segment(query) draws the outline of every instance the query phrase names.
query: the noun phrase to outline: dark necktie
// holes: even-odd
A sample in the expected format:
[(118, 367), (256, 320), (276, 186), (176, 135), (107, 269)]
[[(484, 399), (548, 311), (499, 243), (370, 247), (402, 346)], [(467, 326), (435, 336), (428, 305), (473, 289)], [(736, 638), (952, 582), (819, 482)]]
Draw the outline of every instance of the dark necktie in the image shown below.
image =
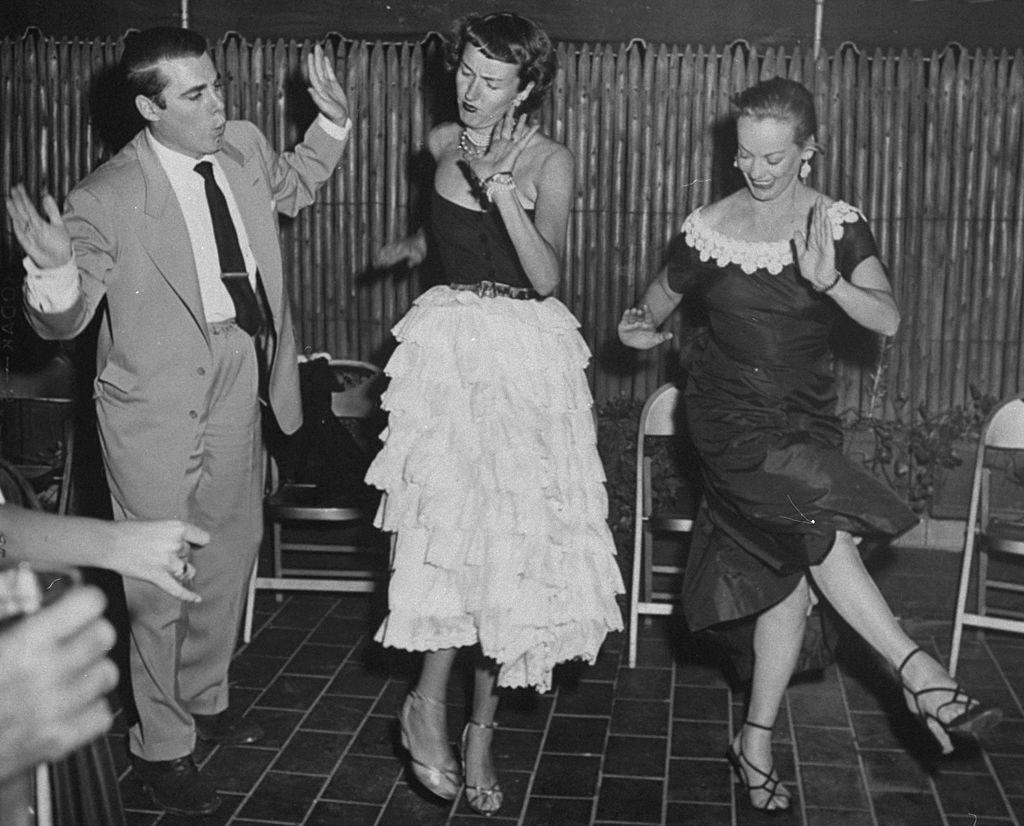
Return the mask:
[(258, 300), (249, 279), (235, 227), (224, 195), (214, 178), (212, 163), (208, 161), (201, 161), (193, 168), (204, 180), (206, 196), (212, 221), (223, 283), (233, 301), (237, 325), (247, 333), (254, 336), (260, 332), (263, 320)]

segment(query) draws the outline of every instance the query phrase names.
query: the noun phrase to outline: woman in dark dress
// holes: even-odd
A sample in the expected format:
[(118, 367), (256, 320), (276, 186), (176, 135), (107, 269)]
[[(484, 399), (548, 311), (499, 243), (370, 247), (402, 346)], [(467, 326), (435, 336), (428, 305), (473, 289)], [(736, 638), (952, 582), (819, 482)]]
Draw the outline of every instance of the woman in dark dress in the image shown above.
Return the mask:
[[(422, 671), (400, 712), (401, 735), (415, 776), (437, 796), (453, 800), (464, 782), (467, 804), (477, 812), (493, 815), (503, 803), (490, 749), (498, 698), (494, 686), (550, 688), (553, 666), (568, 659), (594, 660), (607, 632), (623, 627), (615, 595), (623, 590), (607, 522), (607, 500), (584, 369), (590, 356), (572, 313), (552, 295), (560, 280), (573, 183), (571, 152), (527, 123), (526, 114), (538, 106), (554, 77), (555, 55), (548, 37), (530, 21), (515, 14), (498, 13), (459, 20), (450, 43), (449, 63), (454, 70), (460, 120), (433, 127), (427, 143), (436, 164), (429, 230), (388, 245), (378, 254), (379, 265), (421, 262), (429, 239), (436, 247), (448, 284), (430, 288), (393, 330), (400, 344), (385, 368), (391, 381), (382, 401), (390, 416), (382, 450), (367, 473), (367, 481), (385, 491), (376, 524), (395, 533), (388, 615), (376, 636), (384, 645), (425, 653)], [(476, 660), (472, 711), (461, 736), (461, 769), (447, 742), (445, 698), (453, 661), (462, 647), (472, 647)]]
[(794, 81), (775, 77), (736, 95), (737, 160), (747, 187), (688, 216), (669, 249), (666, 266), (647, 289), (639, 307), (627, 310), (618, 327), (622, 342), (637, 349), (654, 348), (672, 335), (656, 329), (683, 299), (704, 304), (711, 334), (705, 351), (692, 367), (685, 393), (688, 423), (701, 463), (705, 501), (698, 516), (684, 584), (683, 607), (693, 631), (753, 617), (754, 663), (746, 721), (726, 752), (755, 809), (781, 813), (790, 809), (790, 797), (772, 766), (771, 729), (800, 653), (810, 611), (819, 594), (900, 674), (908, 707), (925, 721), (945, 753), (951, 750), (950, 733), (975, 734), (999, 721), (1000, 713), (965, 694), (939, 663), (916, 646), (899, 625), (864, 567), (857, 545), (861, 538), (886, 539), (905, 532), (917, 518), (893, 492), (842, 453), (829, 334), (841, 312), (871, 331), (891, 337), (901, 320), (868, 224), (856, 207), (828, 198), (804, 183), (817, 147), (814, 101), (806, 88)]

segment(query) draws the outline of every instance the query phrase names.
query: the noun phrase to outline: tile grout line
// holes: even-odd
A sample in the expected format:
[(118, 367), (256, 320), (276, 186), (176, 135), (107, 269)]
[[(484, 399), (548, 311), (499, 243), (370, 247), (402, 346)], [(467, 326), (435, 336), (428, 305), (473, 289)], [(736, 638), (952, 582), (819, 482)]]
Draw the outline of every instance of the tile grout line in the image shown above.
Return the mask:
[(864, 760), (852, 715), (852, 711), (846, 686), (846, 677), (837, 662), (834, 666), (837, 671), (837, 679), (842, 697), (847, 724), (849, 728), (860, 775), (863, 784), (873, 826), (880, 826), (878, 820), (866, 765)]
[[(277, 754), (275, 758), (268, 763), (266, 767), (252, 785), (239, 804), (232, 815), (226, 823), (226, 826), (229, 826), (234, 823), (239, 819), (239, 815), (245, 806), (252, 798), (255, 791), (265, 779), (271, 767), (285, 750), (300, 727), (302, 722), (305, 718), (316, 701), (312, 705), (305, 710), (295, 726), (284, 740), (279, 748), (276, 750)], [(295, 657), (294, 650), (285, 660), (280, 669), (273, 679), (260, 692), (254, 699), (247, 710), (250, 711), (258, 705), (259, 698), (263, 696), (269, 687), (281, 677), (287, 667), (288, 663)], [(337, 606), (336, 600), (330, 609), (308, 630), (296, 649), (301, 648), (309, 639), (316, 629), (323, 621), (326, 616), (330, 614), (330, 610)], [(294, 600), (294, 595), (289, 595), (287, 599), (283, 600), (281, 604), (281, 608), (270, 617), (259, 630), (260, 633), (271, 626), (273, 619), (281, 614), (286, 606)], [(299, 822), (300, 823), (304, 822), (312, 806), (311, 806)], [(235, 656), (237, 657), (241, 656), (241, 650)], [(246, 650), (252, 641), (244, 647)], [(330, 685), (330, 680), (328, 680), (326, 685)], [(292, 629), (295, 630), (304, 630), (302, 629)]]

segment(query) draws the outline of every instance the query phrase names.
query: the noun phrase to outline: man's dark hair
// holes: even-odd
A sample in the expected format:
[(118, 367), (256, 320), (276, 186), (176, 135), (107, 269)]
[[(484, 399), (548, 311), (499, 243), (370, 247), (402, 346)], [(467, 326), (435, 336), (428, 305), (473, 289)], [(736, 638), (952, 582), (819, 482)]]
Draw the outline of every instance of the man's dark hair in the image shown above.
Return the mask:
[(160, 70), (158, 65), (161, 60), (170, 60), (187, 57), (199, 57), (205, 54), (208, 48), (205, 38), (196, 32), (184, 28), (166, 27), (156, 27), (127, 34), (121, 61), (121, 67), (132, 98), (142, 95), (151, 99), (162, 109), (165, 105), (163, 92), (169, 81)]

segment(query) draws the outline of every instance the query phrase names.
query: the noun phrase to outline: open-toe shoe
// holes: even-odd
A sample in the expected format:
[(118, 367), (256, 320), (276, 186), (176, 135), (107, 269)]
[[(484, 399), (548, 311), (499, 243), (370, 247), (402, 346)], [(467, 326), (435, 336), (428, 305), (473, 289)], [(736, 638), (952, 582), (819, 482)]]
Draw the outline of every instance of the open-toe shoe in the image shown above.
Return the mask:
[(441, 705), (438, 701), (420, 694), (414, 690), (407, 695), (398, 718), (402, 746), (407, 754), (411, 771), (418, 781), (431, 793), (444, 800), (453, 800), (458, 796), (462, 783), (458, 764), (447, 766), (434, 766), (418, 758), (411, 748), (410, 730), (408, 719), (411, 702), (419, 703)]
[(498, 727), (496, 723), (483, 724), (470, 719), (464, 728), (461, 739), (461, 751), (463, 775), (465, 779), (465, 794), (467, 803), (472, 810), (480, 814), (491, 816), (499, 811), (503, 802), (503, 793), (497, 780), (491, 786), (485, 786), (470, 784), (468, 778), (467, 753), (469, 732), (471, 727), (493, 730)]
[[(916, 690), (909, 686), (904, 676), (904, 670), (912, 658), (919, 653), (925, 653), (921, 647), (916, 647), (904, 659), (898, 668), (896, 673), (902, 685), (905, 697), (909, 708), (926, 723), (931, 719), (947, 733), (976, 738), (999, 723), (1003, 716), (1001, 708), (980, 701), (973, 697), (957, 683), (953, 686), (929, 686)], [(922, 699), (929, 695), (946, 695), (946, 699), (930, 710), (922, 706)], [(958, 706), (963, 708), (963, 712), (945, 720), (941, 716), (944, 709)]]
[[(788, 816), (793, 812), (789, 796), (784, 789), (780, 791), (781, 781), (776, 774), (773, 765), (766, 771), (752, 763), (744, 754), (741, 735), (737, 740), (740, 744), (738, 750), (735, 742), (730, 744), (726, 752), (726, 756), (740, 782), (747, 792), (747, 802), (752, 809), (768, 816), (777, 817)], [(767, 795), (763, 805), (755, 805), (749, 793), (763, 791)], [(764, 730), (771, 731), (771, 727), (747, 721), (743, 725)], [(773, 800), (785, 801), (785, 805), (769, 806)], [(751, 775), (755, 778), (763, 778), (759, 784), (751, 781)]]

